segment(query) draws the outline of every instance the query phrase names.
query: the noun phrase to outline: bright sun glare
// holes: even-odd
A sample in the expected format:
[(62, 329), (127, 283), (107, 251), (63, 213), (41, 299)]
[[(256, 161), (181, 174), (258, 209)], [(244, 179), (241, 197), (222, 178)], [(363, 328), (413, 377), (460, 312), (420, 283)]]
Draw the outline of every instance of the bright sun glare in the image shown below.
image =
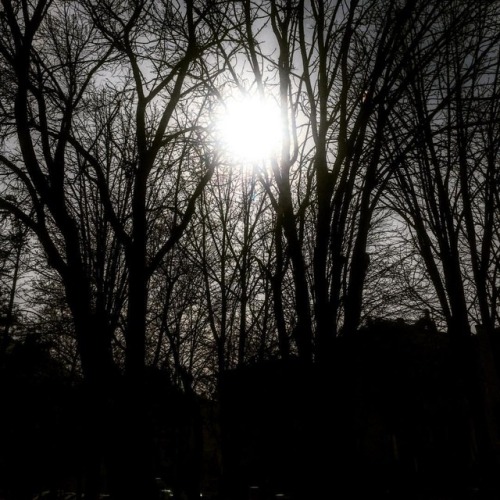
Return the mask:
[(282, 127), (279, 109), (273, 102), (254, 97), (246, 97), (242, 100), (230, 99), (225, 102), (217, 122), (217, 128), (218, 140), (222, 147), (233, 159), (243, 162), (253, 163), (264, 160), (279, 152), (282, 136)]

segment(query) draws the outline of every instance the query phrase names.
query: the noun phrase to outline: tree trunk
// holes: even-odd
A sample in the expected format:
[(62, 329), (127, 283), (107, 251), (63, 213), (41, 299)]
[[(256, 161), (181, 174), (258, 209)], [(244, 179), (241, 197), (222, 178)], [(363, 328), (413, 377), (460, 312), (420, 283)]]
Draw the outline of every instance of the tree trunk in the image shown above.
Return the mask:
[(271, 276), (271, 283), (273, 299), (273, 307), (278, 335), (278, 339), (279, 351), (282, 359), (288, 359), (290, 354), (290, 343), (287, 331), (283, 305), (283, 287), (282, 289), (284, 267), (283, 256), (282, 229), (281, 217), (277, 217), (276, 223), (274, 229), (276, 260), (275, 274)]
[(117, 396), (115, 422), (112, 446), (110, 480), (113, 498), (120, 500), (142, 499), (147, 500), (155, 498), (155, 487), (152, 458), (153, 454), (153, 439), (151, 433), (151, 423), (149, 419), (149, 407), (151, 403), (147, 398), (145, 374), (147, 303), (148, 291), (148, 277), (146, 265), (146, 225), (145, 207), (146, 183), (148, 167), (143, 165), (135, 179), (132, 209), (133, 234), (130, 242), (126, 248), (126, 259), (128, 271), (128, 301), (126, 330), (125, 375), (122, 387)]
[(309, 286), (307, 280), (306, 267), (297, 231), (289, 192), (285, 186), (284, 193), (280, 193), (280, 204), (282, 208), (282, 217), (284, 233), (287, 240), (289, 254), (292, 262), (295, 293), (295, 300), (297, 317), (297, 321), (293, 333), (297, 347), (299, 357), (306, 362), (311, 362), (313, 357), (312, 328), (309, 293)]
[(110, 399), (113, 395), (117, 374), (117, 370), (112, 358), (110, 342), (111, 336), (107, 326), (103, 319), (90, 315), (86, 317), (75, 317), (76, 332), (84, 375), (83, 389), (83, 418), (82, 422), (84, 439), (83, 444), (83, 490), (86, 499), (98, 499), (103, 485), (101, 471), (106, 451), (109, 445), (110, 427), (113, 421), (110, 403)]

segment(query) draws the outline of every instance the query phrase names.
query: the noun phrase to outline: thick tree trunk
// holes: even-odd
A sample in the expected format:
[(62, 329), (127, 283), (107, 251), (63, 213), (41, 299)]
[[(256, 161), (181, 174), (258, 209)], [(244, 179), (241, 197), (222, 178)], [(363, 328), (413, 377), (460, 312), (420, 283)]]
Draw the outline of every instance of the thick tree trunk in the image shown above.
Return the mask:
[(363, 301), (363, 291), (367, 272), (369, 264), (369, 256), (366, 252), (366, 249), (371, 220), (370, 199), (371, 190), (370, 179), (373, 183), (374, 173), (374, 166), (373, 164), (371, 175), (367, 175), (366, 185), (363, 194), (360, 210), (358, 230), (355, 242), (351, 261), (349, 282), (347, 292), (345, 299), (343, 334), (351, 334), (355, 332), (359, 326), (361, 316)]
[(109, 333), (107, 324), (101, 319), (91, 315), (87, 317), (75, 317), (76, 329), (81, 360), (84, 374), (82, 423), (83, 427), (83, 489), (86, 499), (98, 499), (103, 486), (102, 469), (107, 449), (109, 445), (110, 425), (113, 421), (110, 401), (116, 384), (117, 370), (112, 358)]
[(316, 239), (315, 243), (313, 264), (314, 280), (314, 305), (316, 329), (316, 361), (330, 360), (332, 353), (334, 327), (332, 326), (329, 295), (328, 273), (327, 269), (329, 248), (331, 239), (331, 211), (330, 207), (331, 199), (331, 190), (328, 185), (330, 182), (325, 168), (324, 176), (317, 174), (318, 190), (318, 212), (316, 224)]
[(313, 357), (312, 327), (312, 323), (310, 307), (309, 288), (307, 280), (306, 266), (295, 224), (295, 219), (291, 205), (290, 192), (280, 201), (283, 208), (282, 217), (284, 232), (288, 245), (289, 254), (292, 262), (295, 294), (295, 302), (297, 318), (297, 322), (294, 329), (293, 334), (297, 347), (299, 357), (305, 362), (311, 362)]
[(146, 265), (146, 226), (145, 206), (147, 167), (143, 166), (135, 181), (132, 205), (132, 237), (126, 249), (126, 257), (128, 272), (128, 292), (125, 363), (125, 375), (123, 384), (117, 396), (115, 423), (112, 446), (110, 479), (113, 499), (120, 500), (142, 499), (147, 500), (155, 498), (155, 485), (152, 459), (153, 455), (153, 439), (151, 433), (151, 423), (149, 419), (149, 406), (151, 402), (147, 400), (145, 373), (147, 301), (148, 293), (148, 277)]
[(282, 289), (284, 266), (281, 217), (277, 217), (274, 233), (276, 250), (276, 266), (274, 276), (271, 276), (271, 283), (273, 299), (273, 307), (278, 335), (278, 342), (280, 354), (283, 359), (288, 359), (290, 354), (290, 343), (287, 331), (283, 303), (283, 287)]
[(350, 276), (345, 301), (344, 332), (348, 334), (354, 332), (358, 329), (361, 317), (363, 302), (363, 292), (368, 268), (370, 261), (369, 256), (366, 251), (373, 211), (373, 203), (372, 196), (377, 183), (376, 177), (382, 148), (385, 138), (384, 134), (387, 115), (384, 105), (380, 104), (378, 108), (376, 136), (375, 137), (373, 157), (367, 167), (359, 210), (359, 218), (357, 234), (355, 239), (350, 269)]

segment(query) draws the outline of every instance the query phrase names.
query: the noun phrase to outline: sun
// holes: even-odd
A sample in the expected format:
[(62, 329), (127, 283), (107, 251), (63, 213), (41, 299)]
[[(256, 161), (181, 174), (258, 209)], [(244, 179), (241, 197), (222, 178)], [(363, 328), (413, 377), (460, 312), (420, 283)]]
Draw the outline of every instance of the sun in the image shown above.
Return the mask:
[(277, 154), (280, 150), (282, 139), (283, 127), (278, 106), (272, 101), (257, 97), (246, 97), (236, 99), (232, 98), (225, 101), (219, 112), (216, 122), (217, 137), (220, 147), (234, 160), (246, 163), (256, 163), (268, 159)]

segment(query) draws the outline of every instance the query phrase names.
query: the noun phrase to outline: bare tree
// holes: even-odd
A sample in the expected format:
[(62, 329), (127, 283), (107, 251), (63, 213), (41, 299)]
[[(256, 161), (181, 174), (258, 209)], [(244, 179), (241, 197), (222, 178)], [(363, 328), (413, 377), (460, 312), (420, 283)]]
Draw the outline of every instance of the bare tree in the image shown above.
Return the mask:
[[(463, 25), (461, 33), (451, 40), (437, 61), (426, 73), (420, 68), (412, 85), (407, 110), (413, 117), (415, 139), (411, 150), (401, 153), (402, 165), (394, 179), (398, 187), (391, 188), (393, 204), (414, 233), (416, 242), (433, 284), (451, 335), (469, 335), (471, 323), (483, 323), (493, 328), (495, 304), (492, 300), (494, 292), (488, 289), (488, 276), (493, 269), (497, 244), (493, 235), (495, 231), (495, 192), (497, 188), (495, 162), (497, 150), (491, 142), (498, 132), (496, 114), (498, 59), (498, 43), (495, 26), (497, 17), (494, 11), (487, 13), (470, 11), (468, 24)], [(492, 22), (490, 26), (485, 20), (486, 14)], [(466, 35), (473, 27), (474, 35)]]
[[(399, 163), (386, 141), (389, 124), (398, 122), (397, 105), (405, 100), (405, 92), (413, 81), (416, 59), (424, 66), (433, 62), (453, 32), (453, 27), (442, 31), (438, 21), (450, 11), (452, 3), (444, 2), (273, 2), (252, 2), (247, 0), (234, 16), (241, 19), (238, 28), (245, 43), (244, 53), (259, 93), (273, 95), (282, 110), (284, 134), (280, 153), (270, 161), (271, 173), (262, 172), (261, 178), (277, 216), (276, 221), (282, 229), (293, 272), (296, 316), (294, 338), (300, 357), (307, 360), (330, 355), (334, 338), (339, 334), (353, 332), (360, 322), (363, 300), (363, 290), (369, 263), (367, 247), (372, 217), (385, 183)], [(461, 9), (454, 22), (463, 23), (467, 13)], [(242, 88), (248, 75), (235, 82)]]
[(244, 364), (250, 359), (256, 359), (270, 338), (273, 322), (269, 309), (270, 303), (268, 278), (263, 270), (272, 254), (269, 241), (268, 201), (254, 174), (225, 167), (219, 171), (201, 199), (196, 219), (197, 223), (186, 248), (204, 281), (204, 298), (202, 306), (206, 312), (217, 358), (217, 371), (220, 375), (228, 369)]
[[(404, 151), (400, 148), (401, 167), (397, 171), (389, 190), (392, 206), (405, 222), (407, 232), (411, 233), (439, 303), (460, 367), (471, 385), (467, 392), (474, 410), (478, 429), (485, 429), (487, 435), (482, 437), (483, 457), (493, 453), (498, 468), (498, 428), (494, 409), (498, 404), (500, 387), (495, 367), (490, 340), (496, 325), (496, 283), (488, 277), (495, 275), (498, 241), (496, 235), (498, 204), (498, 125), (499, 17), (498, 4), (494, 2), (485, 7), (467, 9), (468, 15), (464, 22), (455, 25), (456, 13), (452, 12), (441, 20), (444, 30), (454, 25), (454, 33), (433, 65), (426, 68), (415, 58), (415, 78), (408, 90), (407, 108), (403, 112), (411, 122), (414, 138), (412, 147)], [(474, 324), (478, 325), (477, 330), (480, 380), (476, 379), (471, 351), (471, 332)], [(398, 136), (401, 130), (392, 130)]]
[[(78, 348), (91, 399), (88, 463), (86, 496), (95, 499), (98, 494), (100, 443), (116, 416), (107, 413), (109, 387), (116, 373), (112, 345), (119, 315), (124, 306), (125, 368), (129, 390), (112, 440), (116, 446), (124, 439), (129, 444), (113, 455), (109, 473), (117, 497), (141, 496), (145, 498), (153, 494), (152, 472), (147, 449), (146, 425), (141, 397), (145, 363), (149, 280), (167, 254), (177, 244), (192, 217), (196, 200), (213, 173), (214, 161), (202, 142), (204, 132), (199, 122), (207, 99), (205, 83), (212, 70), (209, 59), (200, 60), (217, 38), (205, 21), (211, 14), (210, 7), (200, 10), (190, 1), (180, 4), (173, 2), (62, 2), (41, 0), (35, 3), (3, 1), (1, 48), (2, 65), (11, 77), (12, 104), (2, 99), (7, 118), (3, 128), (5, 140), (0, 158), (4, 174), (2, 208), (9, 210), (37, 235), (49, 262), (61, 276), (69, 306), (74, 319)], [(162, 239), (151, 238), (154, 221), (162, 211), (166, 222)], [(18, 194), (15, 201), (5, 196), (15, 189)]]

